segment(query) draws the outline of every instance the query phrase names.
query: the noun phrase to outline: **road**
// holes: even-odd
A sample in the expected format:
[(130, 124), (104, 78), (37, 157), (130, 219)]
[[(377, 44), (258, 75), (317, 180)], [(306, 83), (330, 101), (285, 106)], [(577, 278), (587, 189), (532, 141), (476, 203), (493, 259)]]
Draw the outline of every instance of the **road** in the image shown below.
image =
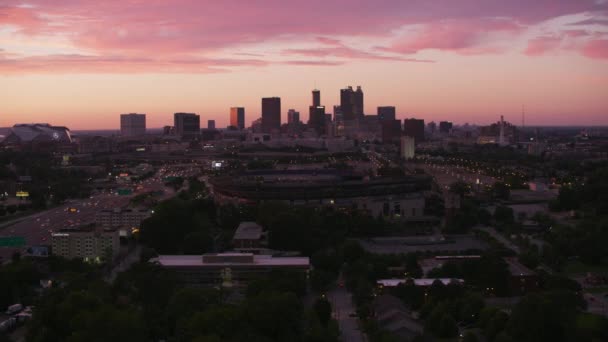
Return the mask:
[[(119, 208), (127, 206), (134, 195), (159, 190), (165, 191), (159, 200), (163, 200), (173, 196), (175, 192), (171, 189), (164, 186), (163, 177), (175, 174), (169, 168), (161, 169), (155, 176), (138, 183), (126, 185), (136, 189), (132, 195), (121, 196), (114, 193), (104, 192), (96, 194), (87, 199), (69, 200), (60, 206), (6, 223), (0, 226), (0, 236), (12, 236), (25, 237), (26, 247), (17, 248), (7, 247), (0, 247), (0, 264), (10, 259), (13, 253), (17, 251), (23, 253), (27, 246), (38, 245), (50, 245), (51, 234), (62, 229), (88, 224), (94, 222), (96, 213), (101, 210)], [(190, 175), (194, 170), (188, 170), (174, 175), (186, 177)]]
[(496, 231), (493, 227), (478, 227), (481, 228), (479, 229), (488, 233), (494, 238), (504, 245), (506, 247), (512, 250), (517, 254), (519, 255), (521, 253), (521, 249), (516, 245), (501, 234)]
[(343, 287), (336, 287), (328, 293), (328, 298), (332, 305), (334, 313), (334, 317), (338, 322), (341, 333), (341, 340), (345, 342), (362, 342), (366, 341), (364, 333), (359, 329), (357, 316), (351, 317), (350, 313), (357, 313), (353, 303), (351, 294)]
[[(28, 246), (46, 244), (50, 244), (50, 237), (52, 232), (71, 227), (76, 227), (83, 224), (94, 222), (96, 211), (103, 209), (110, 209), (127, 205), (131, 196), (120, 196), (111, 194), (103, 193), (81, 200), (69, 200), (65, 204), (49, 210), (20, 219), (18, 222), (3, 228), (0, 232), (0, 236), (17, 236), (24, 237)], [(19, 251), (23, 252), (23, 248), (12, 248), (4, 247), (0, 249), (0, 257), (4, 260), (10, 259), (10, 257), (15, 251)]]

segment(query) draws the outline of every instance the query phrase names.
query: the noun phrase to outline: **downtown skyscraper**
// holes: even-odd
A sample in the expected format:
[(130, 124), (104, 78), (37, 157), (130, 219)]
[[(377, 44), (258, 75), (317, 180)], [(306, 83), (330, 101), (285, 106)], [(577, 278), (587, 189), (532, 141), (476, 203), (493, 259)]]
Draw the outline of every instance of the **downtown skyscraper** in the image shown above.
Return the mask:
[(340, 104), (342, 115), (344, 120), (358, 120), (363, 118), (364, 114), (364, 109), (363, 93), (361, 87), (357, 86), (356, 92), (350, 85), (348, 87), (340, 90)]
[(245, 127), (245, 108), (241, 107), (231, 107), (230, 110), (230, 126), (232, 126), (237, 128), (242, 131)]
[(174, 113), (174, 125), (175, 133), (180, 136), (189, 138), (196, 137), (200, 135), (200, 116), (194, 113)]
[(276, 133), (280, 132), (281, 122), (281, 101), (279, 97), (271, 97), (267, 98), (262, 98), (262, 133)]
[(326, 126), (325, 124), (326, 120), (325, 107), (320, 105), (320, 91), (315, 88), (312, 92), (312, 104), (309, 108), (309, 119), (308, 123), (309, 127), (313, 129), (320, 135), (324, 134), (326, 130), (325, 128)]
[(120, 114), (120, 127), (122, 136), (140, 136), (145, 135), (146, 131), (146, 114), (128, 113), (130, 114)]

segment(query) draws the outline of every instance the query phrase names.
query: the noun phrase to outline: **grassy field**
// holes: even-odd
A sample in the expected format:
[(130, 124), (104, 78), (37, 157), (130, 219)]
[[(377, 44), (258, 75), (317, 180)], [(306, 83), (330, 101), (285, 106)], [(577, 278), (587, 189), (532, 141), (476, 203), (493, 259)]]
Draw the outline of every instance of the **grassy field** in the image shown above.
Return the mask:
[(564, 273), (568, 275), (583, 274), (591, 272), (591, 273), (604, 274), (608, 274), (608, 265), (591, 265), (583, 263), (577, 260), (573, 260), (567, 262), (563, 269)]
[(608, 293), (608, 286), (602, 286), (598, 287), (593, 287), (584, 289), (584, 292), (596, 294), (597, 293), (599, 294), (604, 293)]

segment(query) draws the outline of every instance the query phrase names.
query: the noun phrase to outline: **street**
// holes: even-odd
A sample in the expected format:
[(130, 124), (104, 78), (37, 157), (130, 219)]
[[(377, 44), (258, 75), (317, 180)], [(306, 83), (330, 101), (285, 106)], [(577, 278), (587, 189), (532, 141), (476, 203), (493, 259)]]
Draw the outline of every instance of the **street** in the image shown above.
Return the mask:
[(337, 287), (328, 292), (328, 300), (332, 303), (332, 307), (334, 311), (334, 317), (337, 321), (339, 325), (341, 333), (341, 340), (345, 342), (362, 342), (366, 341), (365, 334), (359, 329), (358, 318), (354, 315), (350, 315), (356, 313), (356, 309), (353, 303), (351, 294), (343, 287)]

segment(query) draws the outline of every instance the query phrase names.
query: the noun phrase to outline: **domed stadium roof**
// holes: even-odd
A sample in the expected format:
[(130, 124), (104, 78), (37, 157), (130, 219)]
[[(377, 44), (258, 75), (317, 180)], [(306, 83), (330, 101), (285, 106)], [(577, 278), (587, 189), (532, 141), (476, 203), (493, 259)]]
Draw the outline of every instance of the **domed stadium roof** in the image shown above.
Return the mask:
[(16, 124), (11, 129), (9, 134), (5, 140), (16, 143), (27, 143), (35, 141), (43, 141), (67, 143), (71, 143), (72, 139), (68, 128), (60, 126), (52, 126), (48, 124)]

